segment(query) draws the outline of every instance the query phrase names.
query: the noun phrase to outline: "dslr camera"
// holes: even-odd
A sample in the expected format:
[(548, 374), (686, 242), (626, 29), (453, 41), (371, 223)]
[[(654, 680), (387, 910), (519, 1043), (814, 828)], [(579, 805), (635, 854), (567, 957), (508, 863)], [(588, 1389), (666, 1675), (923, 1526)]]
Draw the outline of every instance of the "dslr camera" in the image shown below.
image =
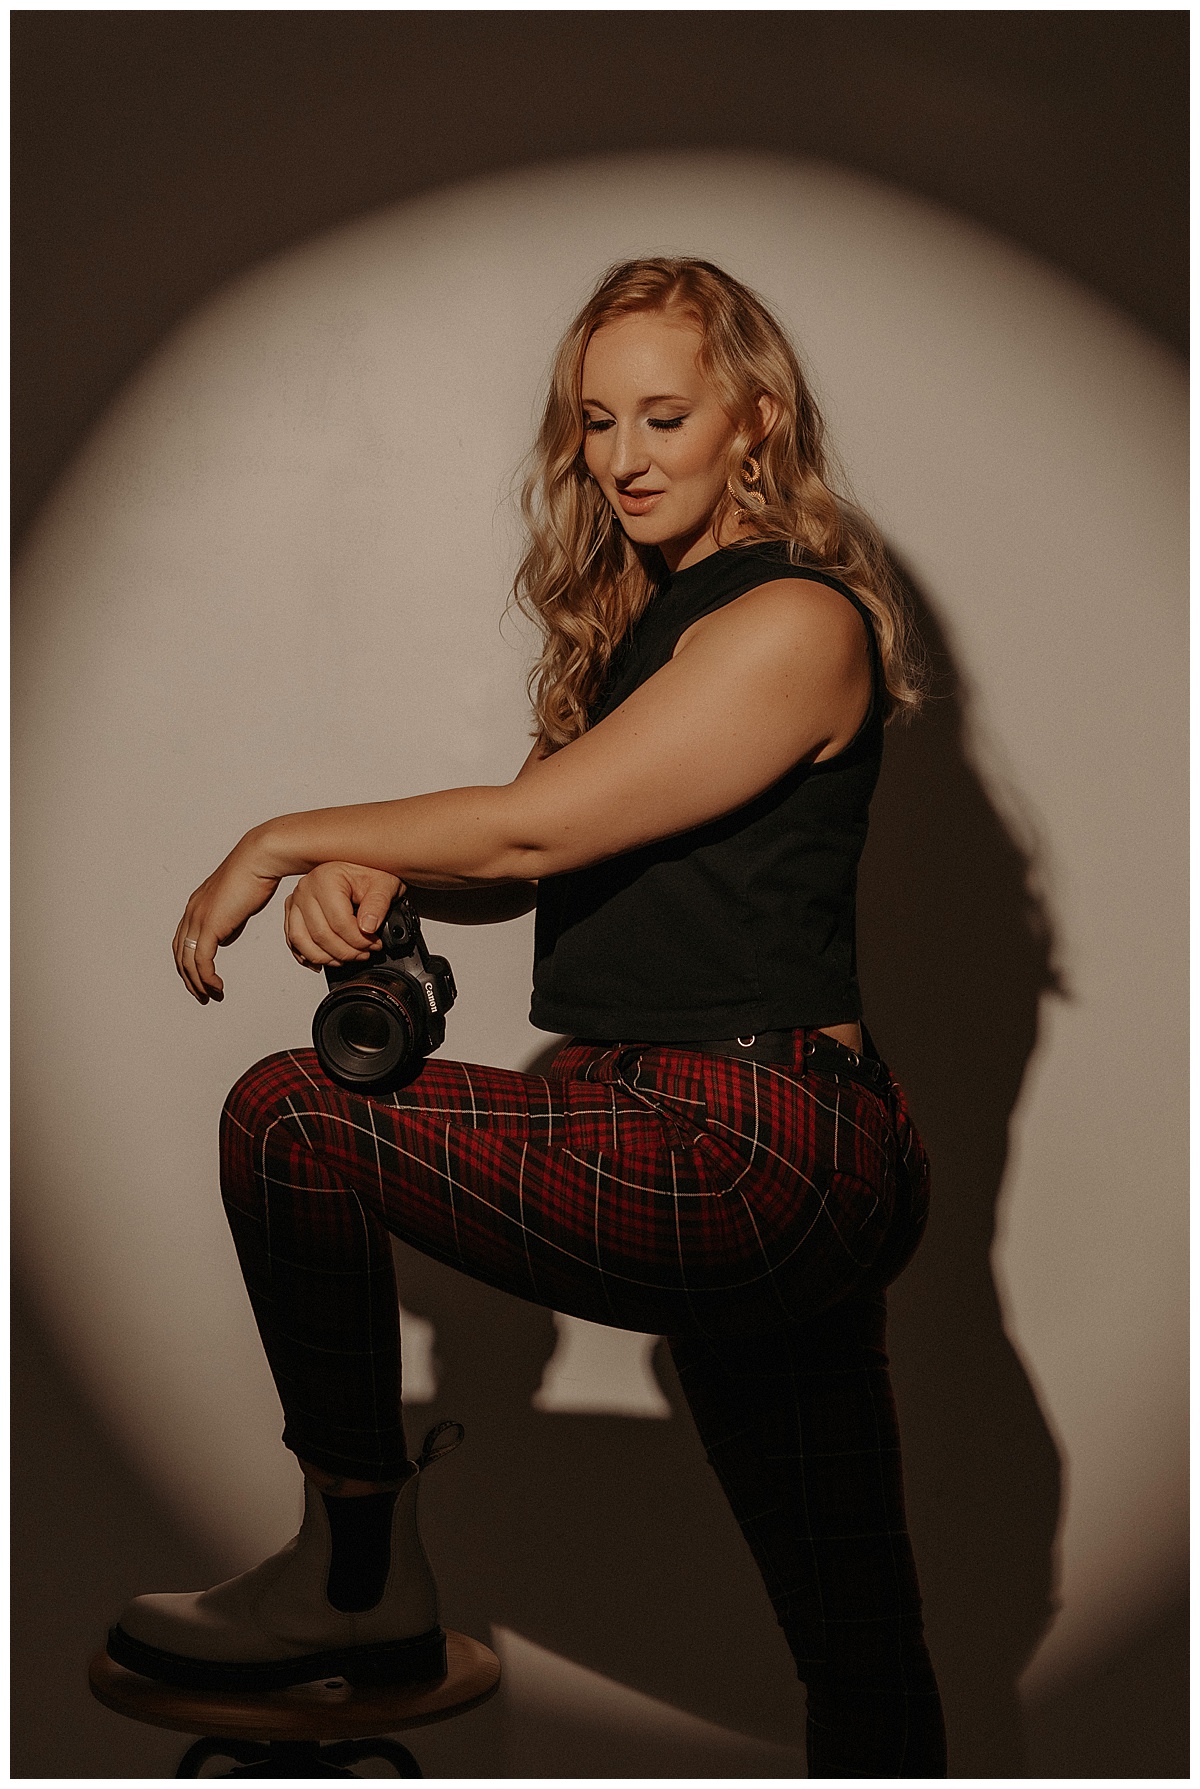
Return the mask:
[(352, 1092), (389, 1092), (408, 1084), (418, 1074), (426, 1056), (443, 1044), (445, 1033), (445, 1015), (456, 999), (455, 979), (447, 959), (427, 952), (418, 916), (405, 896), (395, 898), (378, 934), (383, 948), (368, 962), (353, 962), (325, 969), (330, 990), (317, 1009), (313, 1021), (313, 1042), (321, 1067), (330, 1079)]

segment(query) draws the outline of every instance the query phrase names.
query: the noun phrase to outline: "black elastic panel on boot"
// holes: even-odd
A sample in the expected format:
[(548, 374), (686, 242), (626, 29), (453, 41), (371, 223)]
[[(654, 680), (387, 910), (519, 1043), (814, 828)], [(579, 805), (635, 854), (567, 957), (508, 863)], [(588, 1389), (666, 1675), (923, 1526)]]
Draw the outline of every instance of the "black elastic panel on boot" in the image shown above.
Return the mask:
[(363, 1612), (376, 1606), (384, 1594), (391, 1562), (391, 1523), (397, 1492), (393, 1490), (355, 1497), (322, 1495), (329, 1521), (332, 1547), (326, 1594), (332, 1606), (342, 1612)]

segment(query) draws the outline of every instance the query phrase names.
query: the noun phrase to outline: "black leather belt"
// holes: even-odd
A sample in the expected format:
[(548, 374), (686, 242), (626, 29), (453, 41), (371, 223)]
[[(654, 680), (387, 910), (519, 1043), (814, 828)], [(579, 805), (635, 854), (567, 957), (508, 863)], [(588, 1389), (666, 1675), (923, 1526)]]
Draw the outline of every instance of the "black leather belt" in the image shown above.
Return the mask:
[[(803, 1064), (823, 1073), (829, 1073), (882, 1092), (890, 1086), (889, 1072), (864, 1030), (864, 1043), (873, 1053), (858, 1052), (822, 1032), (809, 1032), (803, 1047)], [(745, 1059), (768, 1065), (791, 1066), (795, 1057), (794, 1032), (789, 1029), (759, 1033), (747, 1038), (693, 1041), (674, 1047), (697, 1050), (709, 1054)]]
[[(574, 1044), (605, 1049), (619, 1049), (633, 1054), (651, 1048), (686, 1050), (752, 1061), (765, 1065), (792, 1067), (795, 1057), (795, 1030), (765, 1031), (745, 1038), (664, 1043), (649, 1041), (638, 1043), (583, 1037), (572, 1038)], [(887, 1093), (891, 1085), (890, 1072), (878, 1053), (864, 1024), (863, 1031), (864, 1051), (858, 1052), (820, 1031), (808, 1031), (803, 1048), (803, 1066), (866, 1086), (878, 1092)]]

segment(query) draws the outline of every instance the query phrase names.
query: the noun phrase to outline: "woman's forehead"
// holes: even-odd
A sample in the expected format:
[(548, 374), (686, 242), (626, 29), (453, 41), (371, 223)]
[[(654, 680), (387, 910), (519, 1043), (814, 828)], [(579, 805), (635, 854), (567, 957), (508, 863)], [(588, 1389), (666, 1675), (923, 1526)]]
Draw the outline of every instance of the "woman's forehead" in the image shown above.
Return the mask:
[[(594, 332), (584, 353), (583, 372), (585, 387), (590, 381), (618, 379), (638, 383), (669, 373), (671, 385), (705, 383), (697, 360), (702, 338), (697, 325), (685, 317), (672, 317), (660, 312), (636, 313), (607, 322)], [(655, 391), (666, 391), (665, 387), (655, 386)]]

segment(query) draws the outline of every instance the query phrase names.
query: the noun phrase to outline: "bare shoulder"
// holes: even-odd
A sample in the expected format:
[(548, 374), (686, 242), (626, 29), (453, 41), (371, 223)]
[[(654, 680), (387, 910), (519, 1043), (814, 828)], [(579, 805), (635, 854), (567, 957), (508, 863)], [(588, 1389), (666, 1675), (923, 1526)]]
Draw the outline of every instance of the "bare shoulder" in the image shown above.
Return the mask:
[(819, 655), (831, 669), (851, 671), (867, 662), (867, 636), (859, 611), (839, 592), (811, 578), (785, 578), (758, 585), (683, 631), (674, 653), (703, 642), (722, 651), (740, 649), (752, 652)]

